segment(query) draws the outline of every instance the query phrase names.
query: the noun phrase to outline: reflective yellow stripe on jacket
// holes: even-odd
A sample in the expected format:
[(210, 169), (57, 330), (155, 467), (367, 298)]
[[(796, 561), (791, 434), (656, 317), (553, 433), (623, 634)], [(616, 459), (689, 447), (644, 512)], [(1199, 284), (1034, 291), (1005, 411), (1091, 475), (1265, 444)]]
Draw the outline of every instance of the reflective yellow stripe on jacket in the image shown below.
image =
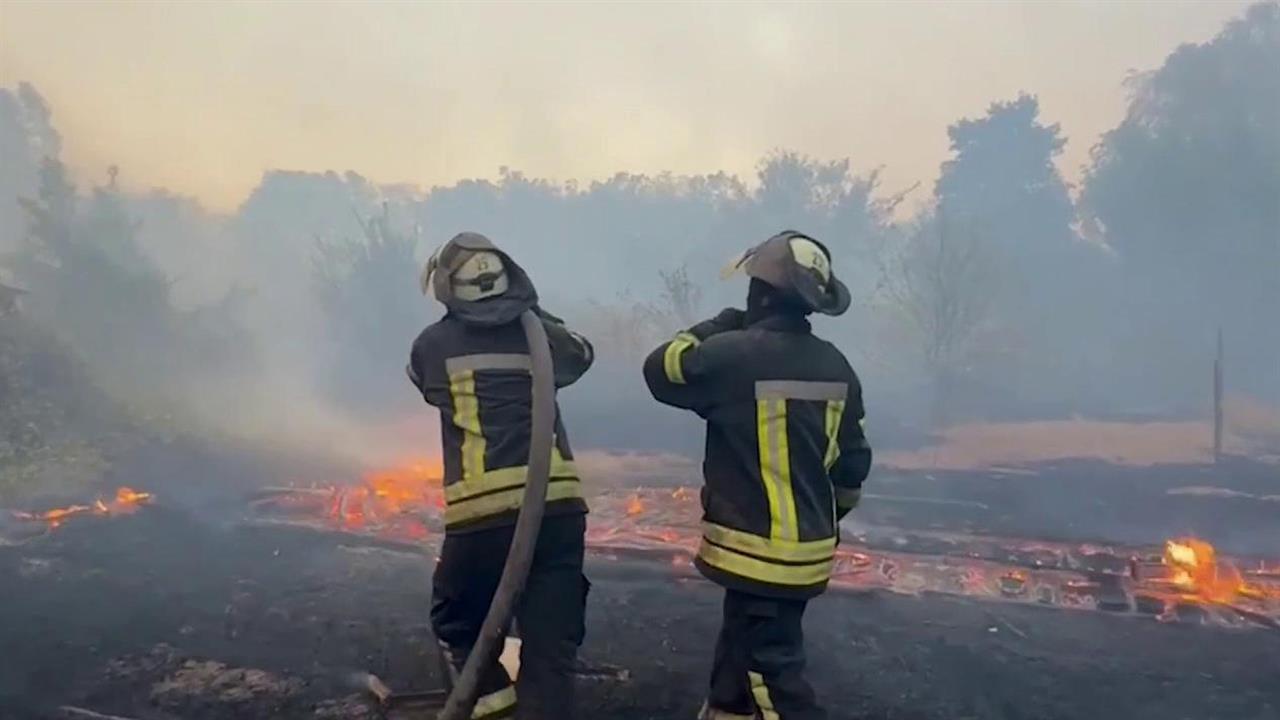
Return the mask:
[(765, 397), (757, 400), (757, 428), (761, 477), (769, 504), (771, 524), (769, 537), (790, 542), (798, 539), (798, 522), (792, 485), (787, 430), (787, 399), (780, 397)]
[[(526, 465), (485, 471), (479, 478), (454, 482), (445, 486), (445, 497), (448, 504), (464, 501), (477, 496), (524, 486), (528, 470)], [(578, 474), (576, 466), (573, 461), (564, 459), (557, 448), (553, 450), (549, 476), (553, 479), (577, 478)]]
[(462, 433), (461, 454), (462, 478), (469, 481), (484, 477), (486, 444), (481, 421), (479, 400), (476, 390), (476, 371), (506, 371), (529, 372), (531, 360), (527, 354), (504, 354), (494, 353), (459, 356), (446, 359), (446, 369), (450, 382), (450, 392), (454, 408), (453, 423)]
[(823, 583), (829, 579), (836, 545), (835, 537), (811, 541), (787, 541), (764, 537), (704, 521), (703, 528), (703, 542), (698, 556), (709, 565), (734, 575), (765, 583), (788, 586), (805, 586)]
[(682, 362), (684, 353), (699, 344), (698, 338), (687, 332), (681, 332), (669, 343), (663, 357), (665, 373), (669, 382), (677, 384), (687, 384), (684, 376)]
[[(526, 465), (487, 471), (479, 479), (458, 481), (445, 486), (445, 520), (446, 526), (467, 522), (519, 508), (523, 498), (528, 470)], [(547, 502), (582, 497), (581, 486), (575, 464), (570, 460), (565, 460), (558, 450), (553, 450), (550, 478), (547, 491)]]
[[(823, 584), (830, 576), (836, 543), (835, 536), (814, 540), (800, 540), (800, 522), (793, 485), (788, 420), (788, 402), (823, 402), (825, 439), (824, 462), (829, 470), (838, 455), (837, 437), (849, 386), (842, 382), (770, 380), (756, 382), (757, 440), (761, 480), (769, 508), (769, 527), (753, 533), (706, 522), (699, 558), (709, 566), (746, 579), (779, 586), (807, 586)], [(828, 512), (835, 514), (834, 505)]]
[(840, 382), (773, 380), (756, 382), (755, 390), (757, 413), (757, 438), (761, 476), (769, 506), (771, 523), (769, 537), (781, 541), (794, 541), (799, 538), (797, 509), (792, 484), (787, 412), (789, 401), (818, 401), (826, 403), (825, 419), (827, 444), (824, 460), (834, 464), (836, 435), (843, 410), (848, 385)]
[[(445, 527), (519, 509), (522, 503), (525, 488), (523, 484), (517, 487), (448, 504), (445, 510)], [(579, 478), (571, 478), (554, 478), (550, 480), (547, 488), (546, 501), (550, 502), (582, 497)]]
[(450, 373), (450, 388), (454, 409), (453, 423), (462, 432), (461, 455), (462, 474), (464, 481), (479, 477), (484, 473), (486, 443), (480, 422), (478, 398), (476, 394), (474, 370), (468, 369)]
[[(505, 354), (498, 353), (459, 356), (447, 359), (446, 364), (454, 410), (453, 423), (461, 432), (461, 479), (445, 485), (445, 526), (468, 522), (519, 508), (521, 504), (528, 470), (527, 465), (486, 470), (486, 445), (476, 389), (476, 373), (488, 371), (529, 372), (532, 362), (527, 354)], [(547, 495), (548, 501), (582, 497), (576, 466), (562, 456), (558, 448), (553, 448), (550, 477)]]

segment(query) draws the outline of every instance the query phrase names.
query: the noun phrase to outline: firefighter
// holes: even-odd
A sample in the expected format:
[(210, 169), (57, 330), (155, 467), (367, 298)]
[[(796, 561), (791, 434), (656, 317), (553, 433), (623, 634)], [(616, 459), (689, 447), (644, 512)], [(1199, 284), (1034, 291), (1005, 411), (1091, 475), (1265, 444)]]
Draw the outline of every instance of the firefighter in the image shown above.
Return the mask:
[(660, 402), (697, 413), (707, 423), (703, 492), (703, 536), (695, 563), (704, 576), (725, 588), (722, 627), (715, 650), (709, 696), (700, 716), (704, 720), (824, 720), (827, 716), (803, 674), (805, 662), (801, 620), (808, 601), (826, 589), (838, 540), (838, 521), (857, 506), (872, 456), (862, 428), (864, 410), (859, 379), (840, 350), (812, 334), (808, 314), (842, 315), (851, 303), (848, 289), (833, 275), (828, 249), (811, 237), (788, 230), (745, 252), (730, 268), (751, 276), (746, 310), (729, 309), (682, 332), (648, 356), (643, 371), (652, 395)]
[[(446, 506), (445, 537), (433, 579), (432, 626), (454, 673), (460, 672), (476, 639), (499, 583), (524, 492), (531, 433), (531, 359), (519, 317), (528, 309), (541, 316), (549, 340), (557, 389), (575, 382), (593, 363), (591, 343), (539, 308), (537, 294), (526, 272), (482, 234), (462, 233), (448, 241), (427, 264), (422, 276), (423, 293), (432, 292), (446, 307), (444, 318), (426, 328), (413, 343), (407, 374), (428, 403), (440, 409)], [(571, 673), (583, 635), (587, 584), (583, 569), (586, 506), (566, 433), (557, 407), (551, 468), (545, 512), (530, 573), (514, 616), (522, 641), (519, 678), (515, 687), (496, 654), (488, 660), (473, 718), (572, 718), (573, 692)]]

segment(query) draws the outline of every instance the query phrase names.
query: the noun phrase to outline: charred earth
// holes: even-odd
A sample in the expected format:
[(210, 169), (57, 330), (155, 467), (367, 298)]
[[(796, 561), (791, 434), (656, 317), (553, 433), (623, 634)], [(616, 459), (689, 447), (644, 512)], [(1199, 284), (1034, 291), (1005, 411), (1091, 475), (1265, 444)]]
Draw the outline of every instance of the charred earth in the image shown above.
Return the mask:
[[(423, 537), (406, 539), (379, 521), (354, 528), (262, 511), (263, 493), (250, 493), (242, 516), (216, 516), (172, 502), (160, 491), (130, 512), (88, 511), (54, 529), (11, 540), (0, 549), (0, 718), (89, 718), (81, 710), (140, 720), (239, 718), (373, 718), (378, 710), (358, 681), (371, 671), (399, 690), (440, 687), (427, 615), (432, 557), (430, 513), (423, 515)], [(813, 681), (835, 718), (1000, 718), (1263, 719), (1280, 713), (1280, 685), (1274, 681), (1280, 641), (1260, 600), (1239, 616), (1172, 584), (1152, 594), (1119, 548), (1084, 567), (1051, 567), (1055, 551), (1077, 559), (1091, 547), (1049, 527), (1050, 541), (1010, 543), (1006, 537), (973, 539), (964, 514), (979, 508), (960, 504), (959, 516), (943, 513), (906, 530), (869, 523), (852, 533), (845, 549), (851, 554), (843, 586), (814, 602), (807, 620)], [(678, 514), (688, 490), (622, 491), (597, 503), (589, 568), (593, 581), (585, 664), (611, 671), (585, 673), (582, 703), (595, 716), (627, 720), (692, 717), (701, 701), (718, 617), (719, 592), (687, 570), (667, 515)], [(1036, 596), (1040, 587), (1073, 588), (1092, 599), (1076, 609)], [(1271, 570), (1264, 560), (1238, 560), (1252, 585), (1269, 588)], [(894, 493), (935, 482), (904, 477)], [(1161, 545), (1153, 542), (1145, 559), (1159, 565)], [(922, 578), (906, 589), (894, 580), (913, 573)], [(887, 502), (870, 504), (869, 517), (889, 511)], [(885, 559), (900, 559), (897, 573), (885, 573)], [(954, 583), (956, 565), (973, 586)], [(1177, 533), (1177, 526), (1151, 529), (1151, 533)], [(1255, 548), (1230, 548), (1241, 557)]]

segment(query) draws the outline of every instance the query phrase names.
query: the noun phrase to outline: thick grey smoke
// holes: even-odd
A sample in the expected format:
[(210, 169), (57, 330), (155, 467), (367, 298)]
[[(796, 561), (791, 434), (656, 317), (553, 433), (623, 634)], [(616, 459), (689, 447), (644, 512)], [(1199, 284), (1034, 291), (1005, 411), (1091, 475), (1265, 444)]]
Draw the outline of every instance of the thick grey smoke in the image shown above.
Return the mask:
[(1263, 2), (1206, 44), (1179, 48), (1162, 67), (1131, 79), (1132, 99), (1127, 118), (1098, 145), (1082, 188), (1070, 189), (1053, 164), (1066, 139), (1031, 94), (995, 100), (984, 116), (960, 119), (948, 130), (953, 150), (934, 188), (882, 188), (876, 170), (779, 151), (761, 159), (756, 178), (620, 174), (588, 184), (554, 182), (503, 169), (497, 181), (467, 180), (427, 190), (378, 184), (356, 173), (271, 171), (234, 214), (220, 215), (164, 191), (132, 196), (117, 189), (117, 169), (105, 169), (95, 187), (71, 188), (59, 165), (57, 116), (30, 86), (0, 90), (0, 248), (8, 277), (30, 289), (29, 312), (62, 334), (107, 384), (132, 398), (170, 402), (231, 432), (369, 460), (433, 448), (430, 415), (402, 376), (410, 341), (441, 310), (415, 289), (419, 264), (433, 248), (463, 229), (485, 233), (520, 260), (537, 283), (545, 306), (595, 340), (600, 362), (564, 399), (577, 443), (608, 448), (693, 449), (692, 423), (651, 404), (638, 376), (642, 356), (674, 330), (745, 298), (745, 285), (719, 282), (717, 272), (728, 256), (784, 228), (802, 229), (827, 243), (857, 302), (846, 317), (818, 321), (818, 331), (842, 346), (863, 376), (877, 442), (889, 442), (961, 419), (1200, 416), (1207, 397), (1213, 338), (1220, 327), (1227, 338), (1232, 391), (1280, 406), (1280, 140), (1280, 6)]

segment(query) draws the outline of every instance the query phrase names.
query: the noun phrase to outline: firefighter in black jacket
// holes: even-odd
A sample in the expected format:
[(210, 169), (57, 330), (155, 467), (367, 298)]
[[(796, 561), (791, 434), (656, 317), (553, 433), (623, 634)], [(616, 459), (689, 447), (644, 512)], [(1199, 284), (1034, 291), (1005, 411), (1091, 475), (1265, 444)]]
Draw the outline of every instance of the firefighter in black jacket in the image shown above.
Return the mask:
[[(448, 308), (445, 317), (422, 332), (413, 344), (407, 373), (428, 403), (440, 409), (444, 472), (446, 534), (433, 580), (432, 626), (455, 672), (459, 673), (478, 635), (500, 580), (524, 491), (531, 430), (531, 369), (528, 345), (519, 320), (523, 311), (534, 310), (542, 317), (551, 348), (556, 387), (574, 383), (592, 365), (593, 349), (584, 338), (567, 330), (560, 321), (539, 309), (533, 284), (519, 266), (481, 234), (462, 233), (445, 244), (428, 263), (421, 280), (424, 293), (430, 291)], [(584, 633), (584, 611), (588, 584), (582, 573), (586, 506), (558, 407), (545, 515), (528, 579), (515, 616), (523, 644), (517, 689), (496, 657), (490, 658), (472, 718), (517, 717), (546, 720), (572, 717), (573, 693), (571, 673)]]
[(648, 356), (643, 373), (656, 400), (695, 412), (707, 422), (702, 543), (695, 563), (704, 576), (726, 588), (723, 623), (716, 649), (708, 700), (701, 716), (705, 720), (819, 720), (827, 718), (803, 674), (804, 654), (801, 622), (807, 601), (826, 590), (838, 537), (838, 521), (857, 505), (872, 458), (862, 427), (864, 411), (859, 380), (840, 350), (813, 335), (806, 316), (814, 311), (837, 316), (850, 306), (849, 290), (833, 276), (828, 250), (815, 240), (788, 230), (747, 251), (730, 269), (743, 269), (751, 278), (746, 311), (730, 309), (679, 334)]

